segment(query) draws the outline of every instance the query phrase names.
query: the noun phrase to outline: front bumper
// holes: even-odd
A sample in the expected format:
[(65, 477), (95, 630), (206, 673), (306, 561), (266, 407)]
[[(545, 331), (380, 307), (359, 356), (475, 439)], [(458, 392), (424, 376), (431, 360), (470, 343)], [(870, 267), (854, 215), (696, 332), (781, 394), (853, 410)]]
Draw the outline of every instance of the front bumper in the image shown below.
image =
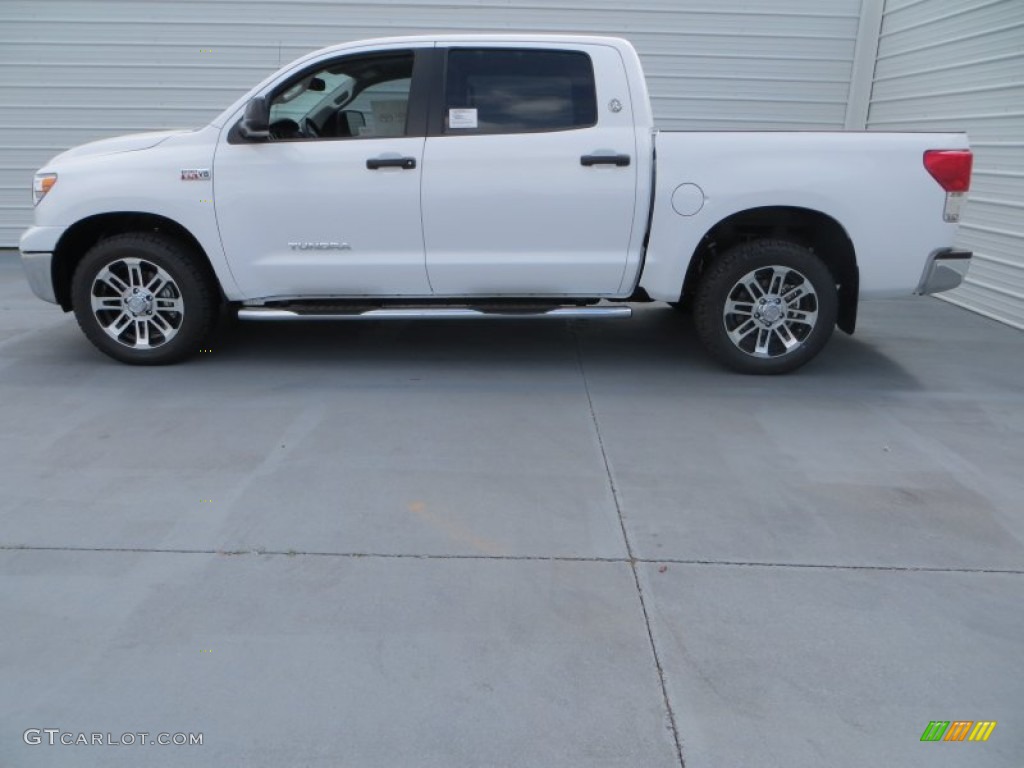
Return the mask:
[(53, 252), (65, 228), (61, 227), (31, 227), (22, 234), (19, 245), (22, 265), (31, 289), (37, 297), (54, 304), (58, 303), (55, 295), (52, 271)]
[(933, 252), (928, 259), (918, 287), (915, 293), (921, 295), (938, 293), (958, 287), (963, 281), (967, 273), (972, 256), (972, 252), (953, 248), (944, 248)]
[(30, 287), (36, 296), (48, 302), (58, 304), (55, 294), (52, 277), (51, 268), (53, 253), (29, 253), (21, 252), (21, 258), (23, 267)]

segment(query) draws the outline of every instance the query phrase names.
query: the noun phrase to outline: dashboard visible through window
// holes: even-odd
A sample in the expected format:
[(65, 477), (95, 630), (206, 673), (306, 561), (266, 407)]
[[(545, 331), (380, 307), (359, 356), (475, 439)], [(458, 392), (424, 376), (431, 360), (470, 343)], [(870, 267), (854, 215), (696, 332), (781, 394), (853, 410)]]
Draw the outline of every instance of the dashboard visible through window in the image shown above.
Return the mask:
[(270, 132), (272, 140), (297, 139), (337, 139), (399, 137), (405, 136), (414, 57), (411, 51), (366, 56), (352, 56), (331, 62), (318, 71), (307, 73), (283, 85), (272, 96), (270, 109)]

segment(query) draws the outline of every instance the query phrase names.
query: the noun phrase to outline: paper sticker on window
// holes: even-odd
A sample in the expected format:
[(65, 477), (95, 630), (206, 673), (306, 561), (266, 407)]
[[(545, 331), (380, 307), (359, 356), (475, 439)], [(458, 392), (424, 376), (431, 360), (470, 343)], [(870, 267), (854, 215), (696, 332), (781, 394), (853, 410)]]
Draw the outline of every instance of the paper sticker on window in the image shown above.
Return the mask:
[(477, 109), (473, 108), (453, 108), (449, 109), (448, 124), (449, 129), (476, 129), (478, 125)]

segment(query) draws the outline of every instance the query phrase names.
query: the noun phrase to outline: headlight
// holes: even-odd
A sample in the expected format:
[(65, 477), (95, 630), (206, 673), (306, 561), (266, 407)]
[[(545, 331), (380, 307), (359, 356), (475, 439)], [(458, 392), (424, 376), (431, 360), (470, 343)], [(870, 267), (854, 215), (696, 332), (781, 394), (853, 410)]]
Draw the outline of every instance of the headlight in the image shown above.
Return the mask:
[(33, 189), (33, 197), (34, 205), (37, 205), (55, 184), (57, 180), (57, 174), (53, 173), (46, 173), (44, 174), (36, 174), (34, 178)]

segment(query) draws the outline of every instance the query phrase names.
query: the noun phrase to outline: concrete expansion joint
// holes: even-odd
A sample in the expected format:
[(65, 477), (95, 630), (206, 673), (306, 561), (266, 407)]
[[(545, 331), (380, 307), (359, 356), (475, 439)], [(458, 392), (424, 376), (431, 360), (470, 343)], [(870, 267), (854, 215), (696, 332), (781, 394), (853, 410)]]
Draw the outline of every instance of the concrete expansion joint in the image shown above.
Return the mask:
[(655, 639), (637, 565), (638, 560), (635, 555), (625, 522), (619, 494), (611, 471), (609, 459), (591, 394), (584, 364), (580, 338), (575, 326), (571, 331), (575, 341), (576, 358), (594, 431), (615, 509), (635, 586), (660, 687), (665, 711), (677, 758), (680, 768), (685, 768), (682, 745), (676, 718), (667, 689), (666, 678)]
[(820, 570), (943, 573), (966, 573), (1024, 575), (1024, 568), (1014, 569), (881, 565), (866, 565), (748, 561), (705, 560), (666, 558), (571, 556), (459, 554), (441, 554), (289, 550), (275, 550), (260, 548), (237, 549), (233, 550), (194, 548), (52, 546), (48, 545), (0, 544), (0, 551), (31, 551), (208, 555), (228, 556), (235, 558), (254, 556), (320, 557), (346, 559), (406, 559), (432, 561), (455, 561), (459, 560), (490, 561), (588, 563), (625, 564), (634, 568), (638, 565), (670, 565), (708, 567), (737, 567)]

